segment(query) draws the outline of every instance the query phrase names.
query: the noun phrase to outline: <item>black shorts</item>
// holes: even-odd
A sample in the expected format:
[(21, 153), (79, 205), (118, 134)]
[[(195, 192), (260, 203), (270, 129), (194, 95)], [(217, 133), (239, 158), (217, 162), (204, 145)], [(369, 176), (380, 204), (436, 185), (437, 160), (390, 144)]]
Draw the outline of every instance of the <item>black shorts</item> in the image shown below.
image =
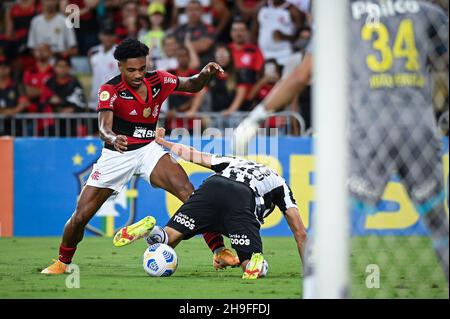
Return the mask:
[(231, 244), (236, 251), (240, 260), (243, 261), (251, 258), (252, 253), (262, 253), (262, 243), (260, 235), (260, 224), (257, 219), (255, 213), (255, 197), (253, 191), (247, 186), (242, 183), (230, 180), (225, 177), (214, 175), (203, 182), (203, 184), (192, 194), (186, 203), (182, 205), (168, 223), (167, 226), (172, 228), (182, 233), (184, 241), (198, 234), (202, 234), (206, 232), (218, 232), (230, 238)]

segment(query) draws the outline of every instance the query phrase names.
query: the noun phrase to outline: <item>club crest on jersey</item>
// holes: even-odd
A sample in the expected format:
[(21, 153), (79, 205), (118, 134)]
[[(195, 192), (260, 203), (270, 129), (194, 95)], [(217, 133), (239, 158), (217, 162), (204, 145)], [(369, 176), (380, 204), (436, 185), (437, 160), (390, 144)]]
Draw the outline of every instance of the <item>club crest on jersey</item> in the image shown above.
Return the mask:
[(102, 101), (107, 101), (110, 97), (110, 93), (107, 91), (102, 91), (99, 95), (99, 100)]
[(151, 115), (151, 107), (147, 107), (149, 108), (145, 108), (143, 111), (143, 115), (146, 119), (147, 118)]

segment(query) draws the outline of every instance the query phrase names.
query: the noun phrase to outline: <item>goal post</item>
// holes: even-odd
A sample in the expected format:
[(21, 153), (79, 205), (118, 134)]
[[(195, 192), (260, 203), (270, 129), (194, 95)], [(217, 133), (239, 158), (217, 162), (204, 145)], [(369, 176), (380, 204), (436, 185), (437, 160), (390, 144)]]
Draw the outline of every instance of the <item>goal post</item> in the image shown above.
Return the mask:
[(314, 86), (313, 93), (313, 119), (316, 130), (314, 141), (314, 149), (316, 157), (316, 186), (315, 190), (316, 210), (313, 220), (314, 252), (314, 291), (313, 298), (346, 298), (349, 285), (349, 211), (347, 201), (347, 147), (346, 128), (348, 97), (347, 35), (349, 27), (348, 14), (349, 9), (348, 0), (331, 1), (327, 0), (315, 0), (313, 4), (314, 26), (313, 50), (314, 54), (313, 77)]

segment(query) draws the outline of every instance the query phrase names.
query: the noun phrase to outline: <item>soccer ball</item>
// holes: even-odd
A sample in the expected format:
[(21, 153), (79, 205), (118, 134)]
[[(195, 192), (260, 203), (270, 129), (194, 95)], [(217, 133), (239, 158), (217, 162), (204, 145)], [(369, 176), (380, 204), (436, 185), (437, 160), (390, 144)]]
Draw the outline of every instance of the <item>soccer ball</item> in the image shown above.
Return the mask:
[(143, 267), (145, 271), (149, 276), (156, 277), (165, 277), (170, 276), (174, 273), (177, 268), (177, 257), (176, 253), (173, 248), (165, 244), (158, 243), (148, 247), (145, 251), (143, 255)]

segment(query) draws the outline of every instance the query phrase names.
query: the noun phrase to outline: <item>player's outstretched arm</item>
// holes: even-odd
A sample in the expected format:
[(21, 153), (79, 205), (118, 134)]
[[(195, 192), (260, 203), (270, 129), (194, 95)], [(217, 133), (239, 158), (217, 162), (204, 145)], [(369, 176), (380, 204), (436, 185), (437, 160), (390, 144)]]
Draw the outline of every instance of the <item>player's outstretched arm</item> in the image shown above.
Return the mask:
[(292, 208), (288, 208), (285, 214), (286, 219), (291, 230), (293, 234), (297, 244), (298, 251), (302, 261), (303, 266), (304, 264), (304, 251), (307, 237), (305, 228), (299, 214), (298, 208), (293, 207)]
[(191, 77), (179, 77), (179, 83), (176, 90), (177, 91), (196, 93), (203, 89), (209, 82), (212, 76), (219, 72), (224, 74), (224, 71), (218, 63), (210, 62), (203, 68), (201, 72)]
[(165, 128), (157, 128), (156, 133), (156, 137), (155, 141), (159, 144), (166, 148), (170, 150), (170, 152), (179, 156), (185, 160), (202, 166), (207, 168), (211, 168), (212, 164), (212, 154), (207, 153), (203, 153), (199, 151), (192, 147), (181, 144), (168, 141), (164, 139), (165, 133)]

